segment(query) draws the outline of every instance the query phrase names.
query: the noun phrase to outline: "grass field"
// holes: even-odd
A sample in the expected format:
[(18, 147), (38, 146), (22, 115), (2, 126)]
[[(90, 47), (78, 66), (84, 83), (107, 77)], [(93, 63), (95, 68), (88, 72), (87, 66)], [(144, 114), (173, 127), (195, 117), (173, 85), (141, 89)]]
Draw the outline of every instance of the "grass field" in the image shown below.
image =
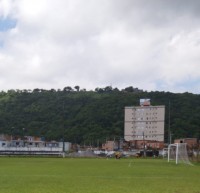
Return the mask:
[(93, 158), (89, 159), (77, 158), (30, 158), (0, 157), (0, 193), (200, 193), (200, 164), (196, 164), (195, 166), (183, 165), (185, 164), (176, 165), (173, 163), (167, 163), (166, 160), (154, 159), (123, 159), (119, 160), (111, 159), (97, 159)]

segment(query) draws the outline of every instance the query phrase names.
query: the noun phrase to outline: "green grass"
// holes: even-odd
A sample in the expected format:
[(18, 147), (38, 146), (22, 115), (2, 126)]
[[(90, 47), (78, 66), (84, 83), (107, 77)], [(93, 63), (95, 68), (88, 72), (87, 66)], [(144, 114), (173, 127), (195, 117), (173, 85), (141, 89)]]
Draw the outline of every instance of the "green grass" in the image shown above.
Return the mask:
[(176, 165), (173, 163), (167, 163), (166, 160), (152, 159), (123, 159), (119, 160), (111, 159), (98, 159), (64, 158), (30, 158), (0, 157), (0, 193), (200, 193), (200, 165), (191, 166), (182, 164)]

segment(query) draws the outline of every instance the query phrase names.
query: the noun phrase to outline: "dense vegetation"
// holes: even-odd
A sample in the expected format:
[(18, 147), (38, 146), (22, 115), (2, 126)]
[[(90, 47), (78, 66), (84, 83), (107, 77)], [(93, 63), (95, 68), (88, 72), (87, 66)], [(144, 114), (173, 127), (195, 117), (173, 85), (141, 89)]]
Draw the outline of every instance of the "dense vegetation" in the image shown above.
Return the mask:
[(78, 85), (74, 89), (70, 87), (66, 87), (62, 90), (45, 90), (41, 89), (27, 90), (9, 90), (6, 92), (0, 92), (0, 133), (16, 135), (32, 135), (41, 136), (49, 140), (62, 140), (63, 138), (68, 141), (79, 143), (92, 144), (102, 143), (107, 139), (111, 139), (123, 137), (124, 125), (124, 107), (127, 106), (139, 105), (139, 98), (151, 98), (151, 105), (166, 105), (166, 110), (165, 137), (167, 142), (168, 135), (169, 111), (169, 100), (170, 102), (170, 128), (174, 138), (183, 137), (196, 137), (200, 138), (200, 95), (191, 94), (191, 93), (176, 94), (168, 92), (148, 92), (133, 88), (134, 87), (128, 87), (122, 90), (110, 87), (102, 88), (96, 88), (95, 91), (87, 91), (83, 88), (82, 91)]

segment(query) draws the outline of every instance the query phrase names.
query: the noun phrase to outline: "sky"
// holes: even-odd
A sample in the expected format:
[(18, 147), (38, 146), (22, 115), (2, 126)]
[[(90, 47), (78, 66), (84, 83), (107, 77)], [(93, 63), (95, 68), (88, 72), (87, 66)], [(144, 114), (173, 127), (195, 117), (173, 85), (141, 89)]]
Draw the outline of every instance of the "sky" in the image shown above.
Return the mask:
[(108, 86), (116, 87), (120, 89), (131, 86), (148, 91), (166, 91), (177, 93), (190, 92), (200, 95), (200, 0), (194, 0), (76, 0), (0, 0), (0, 90), (19, 89), (32, 89), (36, 88), (51, 89), (62, 89), (67, 86), (73, 87), (77, 85), (88, 90), (93, 90), (98, 87), (101, 88)]

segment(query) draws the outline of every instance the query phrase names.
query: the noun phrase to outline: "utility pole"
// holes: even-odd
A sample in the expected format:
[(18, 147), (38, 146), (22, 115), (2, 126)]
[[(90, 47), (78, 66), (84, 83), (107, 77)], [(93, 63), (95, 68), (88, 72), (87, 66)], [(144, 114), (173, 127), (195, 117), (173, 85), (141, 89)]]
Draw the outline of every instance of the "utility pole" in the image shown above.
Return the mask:
[(63, 100), (63, 138), (62, 136), (63, 140), (63, 157), (65, 157), (65, 136), (64, 138), (65, 130), (65, 126), (64, 122), (65, 118), (65, 110), (64, 112), (65, 108), (65, 104)]
[(99, 151), (99, 139), (97, 139), (97, 148)]
[(143, 156), (146, 157), (145, 146), (144, 131), (143, 130)]
[(172, 142), (172, 135), (173, 135), (171, 131), (170, 132), (170, 145)]
[(168, 144), (171, 144), (171, 137), (170, 124), (170, 101), (169, 99), (168, 112)]

